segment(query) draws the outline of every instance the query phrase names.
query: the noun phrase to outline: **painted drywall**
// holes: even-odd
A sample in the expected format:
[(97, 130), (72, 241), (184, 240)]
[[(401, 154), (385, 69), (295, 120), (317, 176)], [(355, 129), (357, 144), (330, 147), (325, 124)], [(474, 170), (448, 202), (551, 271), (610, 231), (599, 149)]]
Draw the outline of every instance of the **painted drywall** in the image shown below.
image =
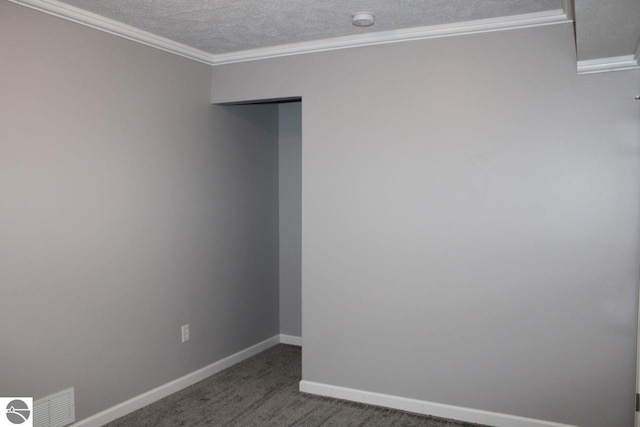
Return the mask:
[(280, 333), (297, 337), (301, 337), (301, 206), (301, 137), (301, 106), (300, 102), (280, 104), (279, 109), (279, 233), (280, 240), (279, 253), (280, 293), (279, 297), (280, 319)]
[[(278, 334), (278, 140), (278, 106), (213, 107), (209, 101), (211, 67), (0, 0), (0, 261), (0, 289), (3, 295), (0, 313), (0, 396), (32, 396), (37, 399), (71, 386), (75, 387), (76, 417), (80, 420)], [(190, 342), (180, 344), (180, 325), (190, 323)]]
[(331, 385), (587, 427), (632, 425), (633, 419), (639, 266), (640, 104), (633, 98), (640, 90), (639, 71), (577, 76), (572, 25), (559, 25), (358, 48), (220, 66), (213, 68), (212, 101), (222, 102), (302, 96), (302, 268), (303, 380)]

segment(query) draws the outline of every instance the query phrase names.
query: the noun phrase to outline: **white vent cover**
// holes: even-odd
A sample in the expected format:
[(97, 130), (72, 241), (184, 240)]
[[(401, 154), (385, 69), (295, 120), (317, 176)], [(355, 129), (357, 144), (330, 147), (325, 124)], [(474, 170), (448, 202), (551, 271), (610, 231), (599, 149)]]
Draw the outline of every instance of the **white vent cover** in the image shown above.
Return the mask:
[(34, 427), (61, 427), (69, 425), (75, 421), (74, 389), (71, 388), (38, 400), (34, 402), (34, 409), (33, 422)]

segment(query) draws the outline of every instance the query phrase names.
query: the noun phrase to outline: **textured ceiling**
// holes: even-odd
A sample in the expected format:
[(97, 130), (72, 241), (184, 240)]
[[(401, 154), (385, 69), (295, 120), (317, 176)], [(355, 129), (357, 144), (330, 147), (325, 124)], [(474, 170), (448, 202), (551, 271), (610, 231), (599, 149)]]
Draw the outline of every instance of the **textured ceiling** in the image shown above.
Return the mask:
[[(110, 0), (64, 0), (63, 2), (212, 54), (221, 54), (259, 48), (374, 32), (485, 19), (562, 9), (562, 0), (323, 0)], [(359, 28), (350, 25), (350, 14), (361, 10), (372, 11), (376, 16), (376, 23), (373, 27)], [(640, 0), (621, 0), (636, 3)], [(601, 0), (606, 3), (614, 0)]]
[(638, 46), (640, 34), (640, 0), (575, 0), (575, 13), (578, 61), (586, 60), (634, 55)]

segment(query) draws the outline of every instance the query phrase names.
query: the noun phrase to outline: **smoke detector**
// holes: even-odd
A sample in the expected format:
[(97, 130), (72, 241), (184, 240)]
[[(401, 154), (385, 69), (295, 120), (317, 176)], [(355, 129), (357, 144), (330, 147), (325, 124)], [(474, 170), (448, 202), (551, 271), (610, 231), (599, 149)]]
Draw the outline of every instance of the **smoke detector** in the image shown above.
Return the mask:
[(375, 21), (375, 17), (373, 13), (369, 12), (357, 12), (352, 14), (352, 25), (359, 27), (366, 27), (374, 25)]

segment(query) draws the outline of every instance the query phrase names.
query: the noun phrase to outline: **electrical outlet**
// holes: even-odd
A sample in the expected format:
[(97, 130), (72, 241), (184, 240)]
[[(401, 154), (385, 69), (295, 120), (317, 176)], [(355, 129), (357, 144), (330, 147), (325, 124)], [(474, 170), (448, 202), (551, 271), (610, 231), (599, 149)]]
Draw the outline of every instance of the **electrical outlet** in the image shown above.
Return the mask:
[(181, 327), (182, 343), (188, 342), (190, 338), (189, 335), (189, 324), (186, 324)]

